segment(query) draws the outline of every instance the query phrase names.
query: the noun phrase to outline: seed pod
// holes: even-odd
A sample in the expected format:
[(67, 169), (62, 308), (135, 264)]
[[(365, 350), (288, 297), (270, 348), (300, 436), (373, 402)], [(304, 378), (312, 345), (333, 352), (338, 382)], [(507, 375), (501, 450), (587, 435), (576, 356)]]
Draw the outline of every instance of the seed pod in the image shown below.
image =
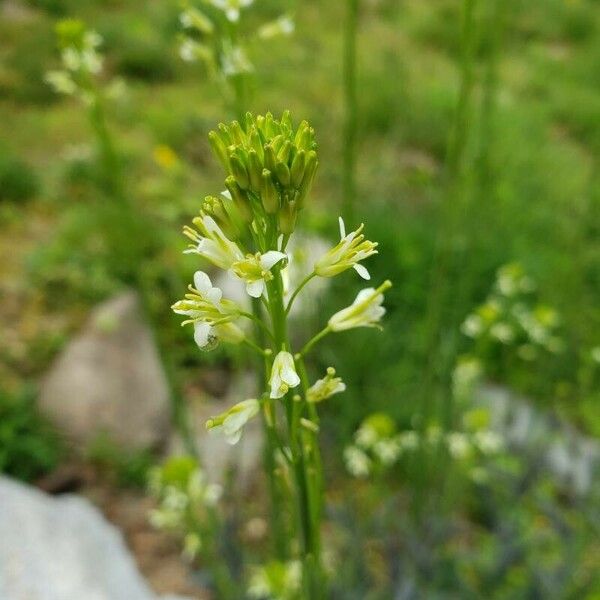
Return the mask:
[(306, 162), (306, 154), (304, 150), (300, 150), (293, 159), (291, 169), (291, 186), (294, 188), (298, 188), (302, 181), (304, 174)]
[(230, 172), (230, 168), (226, 145), (223, 141), (215, 131), (211, 131), (208, 135), (210, 145), (215, 155), (225, 168), (227, 172)]
[(225, 179), (225, 185), (230, 194), (235, 205), (242, 219), (247, 223), (251, 222), (253, 217), (251, 208), (246, 193), (241, 189), (232, 174)]
[(275, 169), (275, 173), (277, 178), (281, 184), (285, 187), (289, 186), (291, 178), (290, 170), (288, 166), (281, 162), (277, 162)]
[(242, 190), (246, 190), (250, 187), (250, 182), (248, 172), (244, 164), (236, 154), (232, 154), (229, 160), (231, 167), (231, 171), (235, 179)]
[(261, 197), (264, 209), (269, 214), (275, 214), (279, 208), (279, 194), (271, 176), (271, 172), (267, 169), (263, 169), (261, 178), (262, 180)]
[(261, 188), (262, 176), (262, 171), (263, 167), (261, 161), (259, 160), (257, 152), (252, 148), (248, 153), (248, 170), (251, 186), (254, 190), (258, 192)]

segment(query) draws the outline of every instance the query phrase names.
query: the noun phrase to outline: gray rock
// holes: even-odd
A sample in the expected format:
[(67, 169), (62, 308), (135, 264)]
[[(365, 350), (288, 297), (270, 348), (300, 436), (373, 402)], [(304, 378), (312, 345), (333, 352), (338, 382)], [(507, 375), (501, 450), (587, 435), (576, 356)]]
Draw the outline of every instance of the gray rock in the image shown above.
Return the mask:
[(491, 418), (491, 427), (503, 436), (510, 447), (535, 457), (542, 457), (543, 464), (551, 476), (578, 495), (583, 495), (589, 492), (600, 471), (600, 443), (596, 440), (583, 435), (569, 423), (536, 407), (534, 403), (525, 397), (520, 396), (501, 386), (487, 384), (480, 386), (475, 395), (475, 402), (488, 408)]
[(51, 497), (34, 488), (0, 476), (0, 599), (6, 600), (158, 600), (137, 570), (118, 530), (104, 520), (100, 512), (86, 500), (76, 496)]
[(133, 292), (126, 292), (106, 301), (95, 309), (81, 334), (71, 341), (53, 366), (43, 382), (40, 397), (40, 407), (59, 428), (81, 446), (87, 446), (102, 434), (121, 446), (129, 449), (144, 449), (160, 444), (168, 434), (170, 419), (170, 405), (168, 384), (150, 329), (143, 319), (138, 296)]

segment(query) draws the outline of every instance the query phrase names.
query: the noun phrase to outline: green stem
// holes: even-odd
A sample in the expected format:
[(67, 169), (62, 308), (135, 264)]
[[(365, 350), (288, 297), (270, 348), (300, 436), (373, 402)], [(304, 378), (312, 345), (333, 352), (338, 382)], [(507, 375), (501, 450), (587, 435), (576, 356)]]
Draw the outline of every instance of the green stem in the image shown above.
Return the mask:
[(308, 341), (302, 349), (297, 355), (300, 358), (305, 356), (312, 348), (318, 342), (332, 331), (330, 327), (327, 326), (317, 334), (310, 340)]
[(343, 215), (347, 222), (353, 222), (354, 218), (356, 190), (355, 170), (356, 164), (357, 118), (358, 111), (356, 70), (358, 10), (358, 0), (347, 0), (346, 15), (344, 34), (344, 62), (343, 67), (345, 107), (344, 139), (343, 148), (343, 179), (342, 186), (343, 196), (342, 209)]
[(314, 270), (313, 272), (303, 279), (303, 280), (292, 294), (285, 310), (285, 316), (289, 315), (294, 302), (297, 296), (307, 283), (317, 276)]
[[(320, 532), (319, 511), (315, 510), (315, 501), (318, 497), (319, 490), (315, 485), (315, 477), (312, 472), (310, 457), (314, 452), (313, 448), (314, 444), (305, 444), (306, 440), (300, 421), (298, 401), (294, 399), (291, 391), (282, 399), (286, 408), (289, 441), (293, 459), (293, 472), (295, 483), (298, 524), (301, 537), (301, 555), (303, 567), (303, 587), (306, 600), (318, 600), (322, 595), (320, 556)], [(267, 283), (268, 301), (272, 322), (276, 352), (289, 349), (289, 341), (287, 335), (287, 325), (283, 297), (283, 283), (280, 268), (273, 268), (274, 279)], [(305, 403), (305, 399), (299, 401)]]

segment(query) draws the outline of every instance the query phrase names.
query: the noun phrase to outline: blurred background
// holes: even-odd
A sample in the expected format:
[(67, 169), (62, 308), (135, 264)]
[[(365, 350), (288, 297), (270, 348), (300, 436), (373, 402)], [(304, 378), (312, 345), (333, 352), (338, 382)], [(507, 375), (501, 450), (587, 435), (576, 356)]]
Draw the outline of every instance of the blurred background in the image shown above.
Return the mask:
[[(227, 537), (223, 557), (244, 580), (246, 565), (266, 555), (266, 496), (260, 472), (260, 432), (247, 436), (244, 448), (227, 453), (204, 435), (204, 418), (248, 395), (253, 386), (248, 356), (238, 348), (202, 353), (168, 307), (183, 294), (199, 262), (181, 253), (186, 245), (180, 229), (196, 215), (204, 196), (223, 189), (222, 172), (210, 152), (207, 132), (244, 111), (282, 113), (311, 122), (319, 142), (320, 170), (301, 224), (310, 248), (321, 249), (337, 241), (337, 215), (344, 214), (352, 230), (364, 220), (368, 239), (380, 242), (379, 254), (368, 262), (374, 282), (392, 279), (384, 329), (324, 340), (311, 366), (315, 373), (334, 363), (349, 389), (323, 407), (322, 443), (328, 487), (324, 535), (331, 568), (332, 599), (495, 598), (600, 599), (600, 300), (600, 3), (596, 0), (305, 0), (259, 0), (242, 9), (235, 69), (207, 60), (189, 60), (189, 37), (178, 0), (1, 0), (0, 5), (0, 471), (0, 504), (18, 509), (14, 479), (29, 485), (18, 493), (33, 494), (28, 520), (42, 501), (33, 487), (59, 497), (68, 491), (86, 499), (125, 535), (126, 549), (148, 584), (148, 596), (110, 594), (98, 598), (149, 598), (175, 592), (191, 598), (215, 598), (213, 574), (203, 561), (182, 559), (178, 536), (152, 527), (147, 517), (157, 502), (147, 490), (148, 473), (170, 455), (196, 451), (210, 476), (225, 484)], [(107, 99), (100, 114), (92, 110), (84, 95), (56, 93), (47, 74), (63, 68), (56, 26), (64, 18), (80, 19), (101, 36), (102, 72), (95, 75)], [(361, 284), (349, 275), (317, 288), (296, 319), (299, 339), (353, 299)], [(4, 508), (0, 523), (3, 540), (19, 540), (14, 514)], [(0, 598), (14, 599), (2, 586), (10, 578), (0, 563)], [(57, 518), (68, 520), (69, 509), (57, 503)], [(10, 556), (10, 543), (2, 541), (1, 557)]]

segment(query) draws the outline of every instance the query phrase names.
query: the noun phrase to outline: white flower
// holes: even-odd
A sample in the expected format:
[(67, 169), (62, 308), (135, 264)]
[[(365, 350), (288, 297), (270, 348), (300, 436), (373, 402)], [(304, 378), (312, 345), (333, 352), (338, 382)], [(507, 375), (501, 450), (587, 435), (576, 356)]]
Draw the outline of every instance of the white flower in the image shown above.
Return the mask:
[(372, 447), (377, 441), (379, 436), (375, 428), (368, 424), (364, 424), (355, 432), (355, 440), (357, 444), (363, 448), (368, 449)]
[(194, 287), (190, 286), (190, 293), (185, 295), (185, 299), (177, 302), (172, 307), (173, 312), (190, 317), (182, 325), (190, 323), (194, 324), (194, 338), (198, 346), (202, 349), (211, 349), (217, 344), (219, 339), (232, 343), (240, 343), (244, 338), (244, 334), (232, 321), (239, 316), (241, 309), (232, 301), (222, 299), (222, 293), (220, 289), (212, 286), (209, 276), (202, 271), (197, 271), (194, 275)]
[(469, 453), (471, 446), (468, 438), (465, 434), (458, 432), (452, 432), (446, 435), (446, 440), (450, 454), (453, 458), (460, 459), (465, 458)]
[(416, 431), (410, 430), (403, 432), (399, 435), (399, 439), (401, 447), (405, 450), (415, 450), (419, 445), (419, 436)]
[(287, 393), (290, 388), (294, 388), (300, 384), (300, 378), (296, 372), (292, 355), (288, 352), (284, 351), (280, 351), (274, 359), (271, 371), (270, 381), (269, 381), (271, 389), (270, 396), (273, 399), (281, 398)]
[(349, 446), (344, 451), (344, 457), (347, 469), (353, 476), (361, 478), (368, 476), (370, 472), (371, 465), (371, 461), (365, 452), (356, 446)]
[(384, 466), (390, 466), (396, 462), (402, 451), (401, 443), (398, 437), (397, 437), (378, 440), (373, 447), (373, 451), (380, 460)]
[(283, 35), (290, 35), (294, 32), (295, 26), (293, 19), (287, 15), (282, 15), (277, 19), (261, 26), (258, 31), (258, 37), (262, 39), (271, 39)]
[(251, 297), (258, 298), (262, 295), (265, 289), (265, 283), (273, 279), (273, 275), (270, 270), (280, 261), (287, 258), (285, 253), (272, 250), (264, 254), (256, 253), (255, 255), (249, 254), (244, 258), (235, 262), (231, 266), (231, 270), (235, 275), (246, 283), (246, 291)]
[(227, 77), (232, 77), (240, 74), (253, 72), (254, 68), (243, 48), (239, 46), (235, 46), (230, 43), (224, 43), (221, 59), (221, 67), (223, 74)]
[(382, 293), (391, 287), (391, 281), (386, 281), (378, 289), (367, 288), (360, 291), (356, 297), (352, 305), (336, 313), (329, 319), (328, 326), (332, 331), (337, 332), (359, 327), (377, 327), (379, 322), (385, 313), (385, 308), (381, 306), (384, 298)]
[(469, 337), (474, 338), (478, 337), (482, 333), (483, 329), (483, 322), (480, 316), (476, 315), (469, 315), (465, 320), (461, 326), (461, 330), (463, 334)]
[(193, 561), (198, 554), (202, 546), (201, 540), (197, 533), (188, 533), (184, 538), (184, 546), (183, 550), (182, 555), (185, 559), (189, 561)]
[(350, 268), (354, 268), (363, 279), (369, 280), (370, 276), (368, 270), (362, 265), (359, 262), (377, 253), (377, 244), (365, 239), (365, 236), (361, 233), (364, 226), (363, 224), (356, 230), (346, 235), (344, 221), (339, 217), (340, 234), (341, 238), (340, 242), (323, 256), (315, 263), (315, 273), (322, 277), (332, 277)]
[(234, 22), (239, 21), (240, 9), (250, 6), (254, 0), (209, 0), (213, 6), (223, 11), (229, 21)]
[(503, 440), (500, 435), (492, 431), (479, 431), (474, 434), (474, 440), (475, 444), (483, 454), (493, 454), (499, 452), (503, 447)]
[(325, 377), (316, 381), (315, 384), (308, 389), (306, 398), (308, 402), (315, 403), (320, 402), (330, 397), (335, 394), (340, 393), (346, 390), (346, 385), (343, 383), (341, 378), (335, 376), (336, 371), (333, 367), (329, 367)]
[(197, 231), (188, 226), (184, 227), (184, 234), (195, 243), (183, 253), (195, 253), (205, 258), (217, 266), (225, 270), (229, 269), (233, 263), (244, 258), (243, 254), (235, 242), (229, 240), (214, 220), (213, 218), (207, 215), (194, 218), (193, 222), (199, 231)]
[(241, 437), (242, 431), (245, 424), (259, 412), (259, 402), (255, 399), (248, 399), (235, 405), (228, 410), (220, 415), (210, 418), (206, 423), (207, 429), (212, 432), (222, 432), (229, 444), (233, 445), (237, 443)]
[(499, 341), (504, 344), (510, 344), (514, 340), (515, 334), (512, 327), (506, 323), (500, 322), (493, 325), (490, 330), (490, 335), (495, 338)]
[(60, 70), (46, 72), (45, 81), (53, 88), (55, 92), (67, 95), (73, 95), (77, 90), (77, 86), (68, 72)]

